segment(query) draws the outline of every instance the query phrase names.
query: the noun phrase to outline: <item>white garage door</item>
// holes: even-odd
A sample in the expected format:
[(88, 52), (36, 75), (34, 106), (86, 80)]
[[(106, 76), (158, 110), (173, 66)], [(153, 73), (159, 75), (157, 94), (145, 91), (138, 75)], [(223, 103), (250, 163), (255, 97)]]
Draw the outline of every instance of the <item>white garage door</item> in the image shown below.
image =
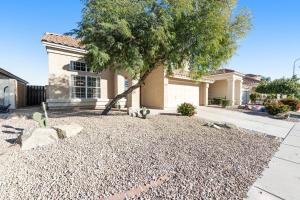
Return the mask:
[(185, 102), (187, 103), (191, 103), (196, 106), (199, 106), (199, 86), (197, 85), (177, 84), (171, 83), (173, 84), (168, 84), (168, 107), (171, 108), (177, 107), (180, 104)]

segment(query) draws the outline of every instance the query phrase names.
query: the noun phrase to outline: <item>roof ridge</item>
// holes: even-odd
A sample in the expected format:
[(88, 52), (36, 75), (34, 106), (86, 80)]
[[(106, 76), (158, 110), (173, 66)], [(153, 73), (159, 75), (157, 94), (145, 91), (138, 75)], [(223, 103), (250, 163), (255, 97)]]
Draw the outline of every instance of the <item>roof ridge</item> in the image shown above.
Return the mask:
[(61, 34), (59, 33), (49, 32), (45, 32), (44, 36), (45, 35), (51, 35), (65, 37), (69, 37), (73, 39), (80, 40), (82, 39), (80, 39), (70, 35)]

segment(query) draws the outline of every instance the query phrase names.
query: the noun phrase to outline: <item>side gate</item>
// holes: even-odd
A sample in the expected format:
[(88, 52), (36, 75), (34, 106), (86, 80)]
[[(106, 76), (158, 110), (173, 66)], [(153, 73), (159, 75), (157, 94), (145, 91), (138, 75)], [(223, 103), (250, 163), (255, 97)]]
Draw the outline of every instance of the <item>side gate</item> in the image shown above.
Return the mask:
[(46, 93), (45, 86), (36, 86), (30, 85), (28, 86), (27, 87), (27, 106), (41, 105), (41, 103), (46, 101)]

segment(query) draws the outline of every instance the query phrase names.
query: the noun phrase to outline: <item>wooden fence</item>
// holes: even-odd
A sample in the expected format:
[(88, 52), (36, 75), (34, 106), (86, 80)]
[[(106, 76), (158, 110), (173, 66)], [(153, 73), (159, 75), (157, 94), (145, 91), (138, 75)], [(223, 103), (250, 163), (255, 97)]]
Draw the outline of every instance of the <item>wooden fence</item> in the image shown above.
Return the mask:
[(34, 86), (31, 85), (27, 86), (27, 104), (28, 106), (41, 105), (41, 103), (46, 101), (46, 91), (44, 86)]

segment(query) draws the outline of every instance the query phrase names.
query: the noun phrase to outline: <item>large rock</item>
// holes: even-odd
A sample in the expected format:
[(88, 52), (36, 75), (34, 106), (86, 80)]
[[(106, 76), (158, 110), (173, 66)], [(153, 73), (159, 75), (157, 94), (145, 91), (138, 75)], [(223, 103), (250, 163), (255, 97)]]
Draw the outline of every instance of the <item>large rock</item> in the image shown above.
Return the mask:
[(59, 138), (62, 139), (76, 136), (77, 135), (82, 131), (83, 127), (77, 124), (73, 123), (72, 124), (66, 125), (60, 125), (52, 127), (57, 131), (57, 133)]
[(17, 142), (18, 143), (21, 145), (21, 149), (24, 150), (28, 150), (33, 149), (37, 147), (48, 145), (55, 143), (59, 140), (56, 130), (55, 130), (51, 128), (37, 128), (32, 131), (26, 134), (24, 134), (18, 137)]

